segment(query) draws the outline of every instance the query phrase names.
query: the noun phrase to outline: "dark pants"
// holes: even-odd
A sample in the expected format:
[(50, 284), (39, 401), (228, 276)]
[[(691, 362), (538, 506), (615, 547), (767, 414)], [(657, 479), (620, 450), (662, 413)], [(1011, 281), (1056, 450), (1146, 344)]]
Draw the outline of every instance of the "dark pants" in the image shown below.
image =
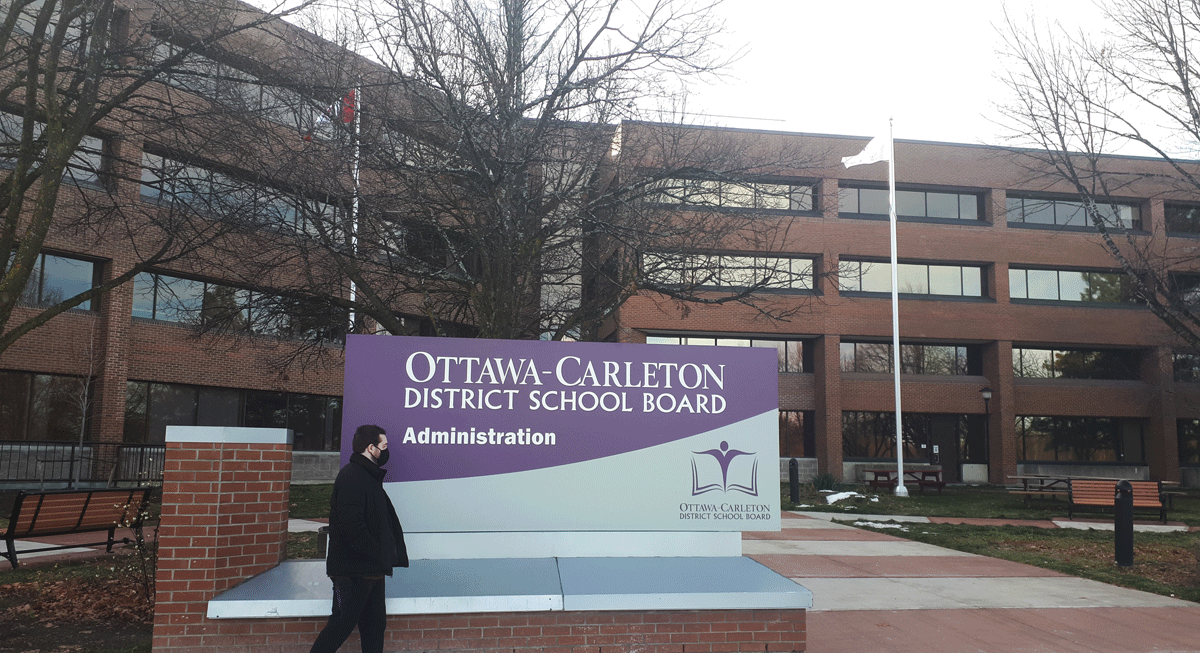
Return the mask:
[(385, 601), (385, 578), (333, 577), (333, 604), (331, 617), (311, 648), (309, 653), (335, 653), (346, 640), (357, 624), (361, 641), (363, 653), (382, 653), (386, 622)]

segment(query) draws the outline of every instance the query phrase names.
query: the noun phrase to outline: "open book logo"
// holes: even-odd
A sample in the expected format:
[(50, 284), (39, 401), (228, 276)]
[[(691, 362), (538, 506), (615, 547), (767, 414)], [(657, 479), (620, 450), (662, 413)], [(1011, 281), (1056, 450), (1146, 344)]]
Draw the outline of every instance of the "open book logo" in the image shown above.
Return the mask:
[(728, 492), (737, 491), (752, 496), (758, 496), (757, 481), (758, 460), (755, 452), (747, 452), (731, 449), (726, 441), (721, 441), (719, 449), (692, 452), (692, 497), (714, 491)]

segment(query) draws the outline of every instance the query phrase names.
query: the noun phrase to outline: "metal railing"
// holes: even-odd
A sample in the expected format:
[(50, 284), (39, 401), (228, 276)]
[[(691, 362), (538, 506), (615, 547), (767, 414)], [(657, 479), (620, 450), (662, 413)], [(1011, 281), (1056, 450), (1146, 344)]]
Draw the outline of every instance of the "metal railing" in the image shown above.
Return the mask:
[(0, 440), (0, 485), (33, 489), (88, 487), (112, 487), (124, 485), (162, 484), (165, 445), (153, 445), (87, 442), (82, 444), (50, 441), (26, 441)]

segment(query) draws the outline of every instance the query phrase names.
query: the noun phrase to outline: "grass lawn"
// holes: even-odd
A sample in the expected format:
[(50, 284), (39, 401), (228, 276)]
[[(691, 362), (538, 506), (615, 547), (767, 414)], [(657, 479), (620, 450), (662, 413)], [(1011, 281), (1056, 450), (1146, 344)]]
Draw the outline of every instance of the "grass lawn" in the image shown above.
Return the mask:
[(1023, 526), (978, 526), (947, 524), (904, 524), (896, 528), (860, 526), (892, 535), (956, 550), (1027, 564), (1109, 584), (1200, 602), (1200, 534), (1193, 532), (1158, 533), (1135, 532), (1133, 566), (1124, 568), (1115, 565), (1114, 533), (1106, 531), (1043, 528)]
[(333, 484), (317, 484), (315, 485), (290, 485), (290, 502), (289, 517), (295, 519), (319, 519), (328, 517), (330, 500)]
[[(859, 525), (864, 528), (961, 551), (1024, 563), (1106, 583), (1200, 602), (1200, 531), (1200, 491), (1190, 490), (1175, 498), (1173, 508), (1168, 510), (1168, 522), (1188, 524), (1192, 532), (1157, 533), (1135, 532), (1134, 537), (1134, 565), (1125, 569), (1115, 565), (1115, 548), (1113, 532), (1021, 526), (976, 526), (957, 524), (937, 524)], [(828, 505), (825, 494), (802, 484), (799, 503), (791, 504), (788, 484), (782, 484), (783, 509), (840, 513), (847, 515), (901, 515), (939, 517), (966, 517), (1028, 520), (1047, 520), (1067, 517), (1066, 499), (1032, 498), (1027, 505), (1021, 496), (1008, 494), (1004, 488), (988, 486), (948, 486), (940, 496), (935, 490), (922, 495), (914, 488), (906, 499), (861, 485), (842, 484), (834, 491), (858, 494)], [(1134, 518), (1140, 523), (1157, 523), (1157, 515), (1137, 514)], [(1112, 512), (1093, 514), (1096, 519), (1112, 521)]]
[[(1067, 504), (1065, 498), (1031, 498), (1027, 505), (1021, 496), (1009, 494), (1002, 486), (947, 486), (940, 495), (933, 489), (922, 495), (914, 488), (910, 488), (910, 496), (906, 498), (895, 497), (892, 493), (857, 484), (842, 484), (835, 488), (837, 492), (855, 491), (861, 496), (844, 499), (830, 506), (825, 500), (826, 494), (820, 493), (810, 484), (800, 486), (800, 501), (796, 504), (791, 503), (788, 485), (784, 483), (781, 490), (783, 510), (805, 510), (851, 514), (905, 515), (1045, 520), (1067, 517)], [(1167, 514), (1168, 521), (1185, 523), (1189, 526), (1200, 527), (1200, 490), (1182, 490), (1185, 496), (1177, 496)], [(1136, 519), (1156, 520), (1156, 515), (1138, 513)], [(1110, 513), (1095, 513), (1099, 519), (1112, 519)]]

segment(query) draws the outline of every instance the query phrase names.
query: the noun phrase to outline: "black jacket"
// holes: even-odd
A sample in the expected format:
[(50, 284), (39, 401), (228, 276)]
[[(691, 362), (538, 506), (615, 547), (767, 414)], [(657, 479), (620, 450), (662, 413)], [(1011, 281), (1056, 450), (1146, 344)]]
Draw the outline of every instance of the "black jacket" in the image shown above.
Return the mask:
[(408, 567), (409, 563), (401, 525), (382, 483), (386, 472), (363, 455), (355, 453), (337, 475), (331, 499), (327, 572), (328, 576), (391, 576), (395, 567)]

